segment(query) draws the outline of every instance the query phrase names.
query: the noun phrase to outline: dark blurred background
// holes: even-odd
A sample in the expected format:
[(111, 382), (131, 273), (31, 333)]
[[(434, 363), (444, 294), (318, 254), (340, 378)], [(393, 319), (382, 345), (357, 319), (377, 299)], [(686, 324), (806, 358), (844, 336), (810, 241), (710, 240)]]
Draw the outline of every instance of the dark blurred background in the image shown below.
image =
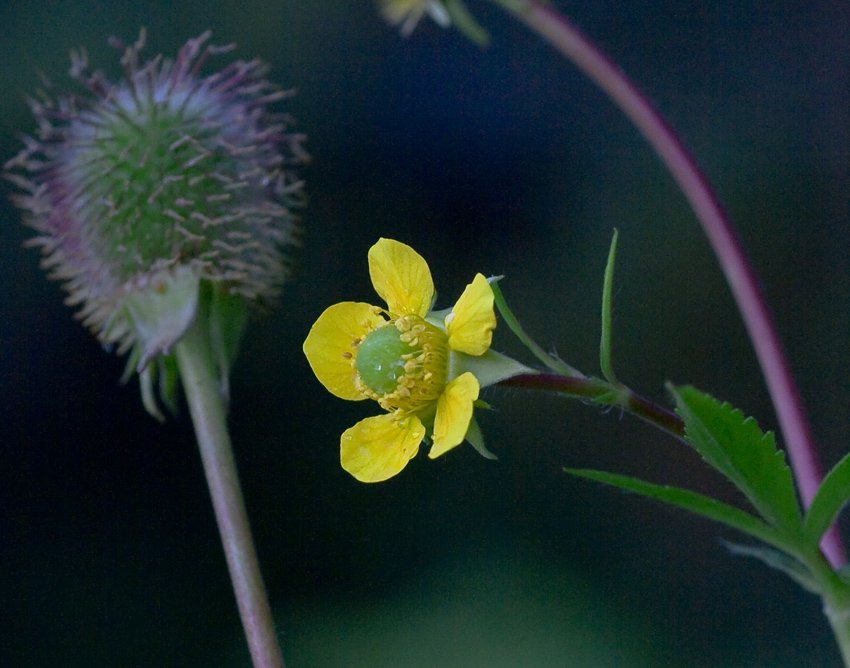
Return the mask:
[[(743, 501), (689, 450), (637, 420), (543, 394), (491, 389), (483, 397), (496, 408), (479, 419), (498, 462), (485, 461), (467, 445), (433, 462), (421, 454), (394, 480), (367, 487), (338, 467), (338, 434), (376, 408), (336, 400), (314, 380), (299, 346), (322, 309), (340, 300), (375, 301), (366, 266), (366, 250), (382, 235), (410, 243), (429, 261), (444, 308), (477, 272), (507, 275), (502, 289), (527, 331), (586, 373), (596, 373), (602, 271), (613, 226), (621, 230), (615, 293), (615, 364), (621, 379), (665, 404), (664, 381), (690, 382), (756, 416), (765, 430), (777, 422), (733, 301), (693, 214), (647, 145), (613, 105), (544, 43), (487, 3), (470, 0), (470, 8), (493, 36), (486, 51), (427, 20), (406, 40), (384, 24), (370, 1), (6, 0), (0, 5), (0, 160), (12, 157), (35, 124), (23, 99), (38, 87), (38, 70), (67, 87), (68, 50), (85, 45), (93, 63), (114, 79), (121, 74), (109, 35), (132, 41), (146, 25), (149, 55), (174, 55), (185, 40), (211, 28), (218, 43), (237, 42), (236, 58), (260, 57), (272, 64), (270, 78), (299, 92), (287, 105), (314, 161), (302, 170), (309, 198), (291, 280), (277, 310), (251, 324), (233, 375), (232, 434), (258, 548), (290, 668), (432, 666), (839, 666), (839, 657), (817, 599), (754, 561), (729, 555), (720, 539), (745, 540), (707, 521), (562, 474), (562, 466), (595, 467), (688, 486), (744, 507)], [(71, 315), (58, 285), (45, 279), (4, 183), (0, 207), (0, 666), (246, 666), (246, 653), (188, 414), (161, 426), (141, 410), (137, 384), (119, 385), (124, 361), (105, 352)], [(695, 153), (735, 221), (765, 287), (828, 466), (847, 451), (850, 144), (848, 6), (826, 0), (558, 2), (649, 93)], [(495, 348), (532, 362), (503, 326), (496, 334)]]

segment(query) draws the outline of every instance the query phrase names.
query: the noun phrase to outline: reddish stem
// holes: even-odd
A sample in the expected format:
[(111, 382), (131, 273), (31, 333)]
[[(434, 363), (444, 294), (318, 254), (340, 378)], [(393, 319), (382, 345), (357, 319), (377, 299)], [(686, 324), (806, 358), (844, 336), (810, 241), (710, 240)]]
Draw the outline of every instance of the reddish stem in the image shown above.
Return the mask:
[(682, 419), (671, 411), (647, 399), (628, 390), (622, 391), (625, 399), (622, 403), (613, 404), (603, 398), (611, 396), (611, 385), (598, 379), (547, 373), (523, 374), (509, 378), (499, 382), (500, 386), (554, 391), (585, 399), (598, 400), (609, 405), (619, 405), (625, 410), (681, 440), (685, 441), (685, 428)]
[[(598, 85), (621, 109), (648, 140), (684, 193), (707, 235), (729, 284), (752, 342), (774, 405), (804, 506), (808, 508), (822, 480), (822, 471), (800, 396), (791, 374), (771, 316), (754, 274), (731, 223), (719, 204), (708, 182), (686, 149), (658, 111), (613, 62), (566, 18), (538, 0), (529, 0), (521, 7), (507, 7), (518, 19), (543, 37)], [(839, 568), (848, 562), (837, 529), (832, 527), (822, 540), (821, 547), (833, 567)]]

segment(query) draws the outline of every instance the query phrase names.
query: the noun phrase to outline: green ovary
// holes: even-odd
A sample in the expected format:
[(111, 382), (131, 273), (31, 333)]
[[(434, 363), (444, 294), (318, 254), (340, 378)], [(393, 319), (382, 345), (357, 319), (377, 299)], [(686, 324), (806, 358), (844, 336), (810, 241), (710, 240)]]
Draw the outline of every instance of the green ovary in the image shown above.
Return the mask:
[[(166, 109), (134, 120), (119, 116), (106, 125), (107, 132), (90, 146), (86, 156), (93, 168), (84, 178), (99, 197), (93, 198), (97, 206), (104, 207), (106, 202), (112, 203), (109, 211), (100, 211), (109, 242), (104, 250), (105, 255), (121, 269), (122, 278), (128, 277), (160, 260), (175, 259), (179, 256), (195, 256), (209, 249), (219, 230), (208, 230), (191, 215), (195, 212), (210, 220), (224, 214), (229, 204), (206, 199), (212, 195), (227, 194), (221, 183), (209, 177), (209, 172), (215, 172), (226, 158), (218, 152), (207, 148), (207, 133), (196, 120), (170, 114)], [(176, 222), (197, 237), (190, 242), (175, 230)], [(200, 154), (202, 143), (207, 153), (197, 165), (189, 162)], [(175, 142), (188, 133), (195, 139), (175, 146)]]
[(384, 326), (370, 333), (360, 345), (358, 351), (355, 363), (356, 369), (363, 383), (378, 396), (383, 396), (395, 392), (398, 386), (398, 379), (405, 374), (405, 361), (402, 356), (415, 352), (415, 348), (401, 340), (401, 333), (395, 326)]

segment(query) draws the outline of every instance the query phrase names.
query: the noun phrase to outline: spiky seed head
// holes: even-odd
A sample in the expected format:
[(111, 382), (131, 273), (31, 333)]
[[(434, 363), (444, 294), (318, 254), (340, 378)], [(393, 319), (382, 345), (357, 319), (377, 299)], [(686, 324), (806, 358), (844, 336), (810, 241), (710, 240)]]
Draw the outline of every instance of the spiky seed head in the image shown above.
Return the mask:
[(86, 52), (72, 53), (71, 77), (85, 87), (81, 95), (51, 90), (29, 103), (39, 125), (36, 137), (24, 137), (25, 148), (5, 165), (5, 175), (26, 192), (13, 198), (26, 213), (26, 222), (40, 233), (30, 242), (42, 248), (50, 275), (65, 282), (69, 305), (80, 305), (79, 316), (104, 344), (116, 344), (120, 353), (132, 348), (140, 367), (180, 338), (194, 317), (201, 282), (210, 282), (216, 293), (266, 301), (277, 294), (287, 274), (287, 248), (295, 242), (293, 209), (300, 201), (301, 185), (291, 170), (306, 157), (300, 147), (301, 136), (287, 132), (286, 118), (267, 108), (288, 94), (264, 79), (268, 67), (258, 60), (234, 62), (211, 76), (198, 73), (209, 57), (234, 48), (208, 45), (209, 32), (187, 42), (173, 61), (158, 56), (142, 64), (138, 59), (146, 37), (144, 30), (133, 46), (111, 40), (122, 52), (123, 79), (111, 84), (101, 72), (89, 73)]

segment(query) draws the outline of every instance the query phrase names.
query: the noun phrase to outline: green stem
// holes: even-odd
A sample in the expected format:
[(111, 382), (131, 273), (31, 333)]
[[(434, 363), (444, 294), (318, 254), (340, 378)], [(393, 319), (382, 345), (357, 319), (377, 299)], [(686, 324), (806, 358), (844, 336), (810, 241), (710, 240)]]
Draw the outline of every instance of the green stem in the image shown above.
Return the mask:
[(569, 396), (582, 399), (588, 399), (603, 405), (621, 408), (679, 439), (684, 441), (684, 423), (676, 414), (620, 385), (612, 385), (600, 379), (540, 373), (518, 375), (500, 382), (499, 386), (505, 386), (554, 391)]
[(254, 668), (283, 668), (283, 658), (277, 639), (243, 500), (225, 417), (224, 406), (211, 370), (213, 366), (208, 326), (205, 318), (197, 317), (186, 334), (174, 347), (184, 388), (192, 417), (226, 559), (253, 663)]

